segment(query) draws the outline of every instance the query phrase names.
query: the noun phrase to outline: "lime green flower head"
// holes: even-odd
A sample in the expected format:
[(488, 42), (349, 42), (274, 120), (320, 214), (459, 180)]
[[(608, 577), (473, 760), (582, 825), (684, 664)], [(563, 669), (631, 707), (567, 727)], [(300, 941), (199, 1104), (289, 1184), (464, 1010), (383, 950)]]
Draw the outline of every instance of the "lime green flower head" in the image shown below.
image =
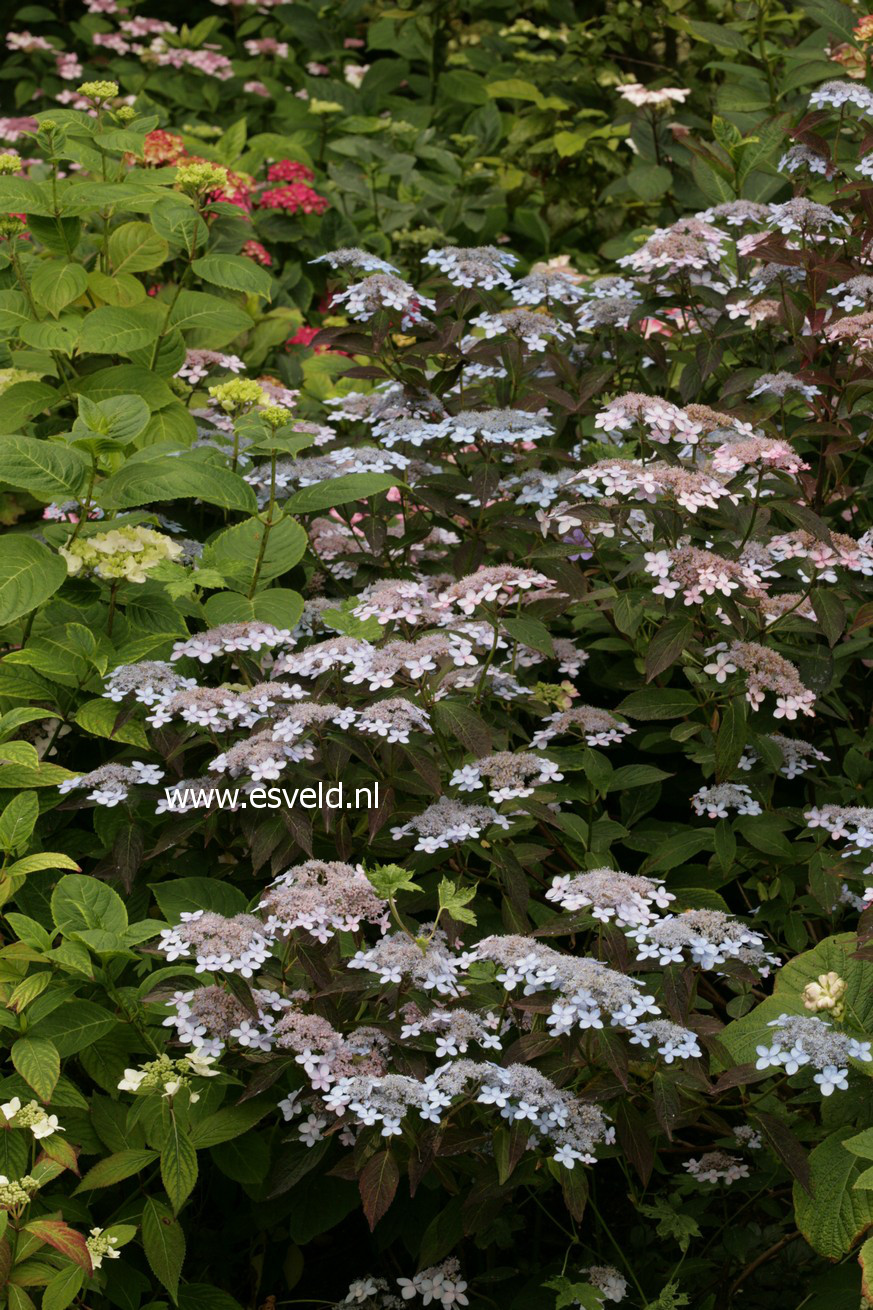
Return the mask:
[(240, 413), (256, 405), (269, 406), (269, 397), (258, 382), (248, 379), (233, 379), (233, 380), (210, 387), (209, 395), (226, 414)]
[(10, 214), (6, 215), (0, 215), (0, 239), (7, 239), (19, 236), (26, 228), (26, 223), (17, 215)]
[(206, 161), (179, 164), (176, 171), (176, 182), (179, 188), (189, 194), (203, 194), (210, 191), (223, 190), (229, 186), (229, 177), (227, 169), (222, 166)]
[[(41, 380), (42, 374), (28, 370), (13, 368), (0, 369), (0, 396), (15, 384), (22, 382), (35, 382)], [(23, 230), (23, 222), (19, 230)]]
[(97, 102), (104, 102), (119, 96), (119, 86), (117, 82), (101, 80), (82, 83), (77, 89), (80, 95)]
[(290, 411), (280, 406), (269, 406), (269, 405), (259, 411), (261, 418), (262, 416), (272, 429), (275, 430), (285, 425), (291, 421), (292, 415)]
[(77, 540), (60, 550), (71, 575), (87, 572), (105, 580), (138, 583), (146, 582), (149, 571), (165, 561), (175, 562), (184, 554), (182, 545), (158, 532), (143, 526), (126, 526)]
[(12, 175), (18, 173), (21, 167), (21, 160), (18, 155), (10, 152), (4, 152), (0, 154), (0, 176), (7, 175)]

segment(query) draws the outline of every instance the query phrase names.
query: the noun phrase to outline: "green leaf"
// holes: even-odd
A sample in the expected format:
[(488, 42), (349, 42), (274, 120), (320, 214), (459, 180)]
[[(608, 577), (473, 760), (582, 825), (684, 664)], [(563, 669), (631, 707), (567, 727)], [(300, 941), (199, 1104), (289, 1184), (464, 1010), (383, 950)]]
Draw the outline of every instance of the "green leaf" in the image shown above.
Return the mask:
[(290, 497), (284, 504), (286, 510), (293, 513), (307, 513), (319, 511), (375, 495), (401, 483), (400, 477), (396, 475), (376, 473), (348, 474), (303, 488)]
[(843, 634), (846, 626), (847, 618), (845, 607), (840, 599), (834, 593), (823, 588), (816, 588), (811, 591), (810, 599), (816, 619), (830, 646), (834, 647)]
[(54, 594), (66, 577), (67, 571), (64, 561), (42, 544), (22, 535), (7, 534), (0, 539), (0, 627), (30, 612)]
[(229, 883), (216, 878), (188, 877), (150, 884), (150, 889), (165, 919), (171, 922), (178, 922), (182, 913), (199, 910), (208, 910), (230, 917), (245, 911), (247, 903), (244, 893)]
[(43, 1102), (50, 1102), (60, 1075), (60, 1056), (58, 1050), (49, 1039), (28, 1036), (17, 1039), (13, 1044), (11, 1050), (11, 1059), (16, 1070)]
[(869, 1128), (854, 1136), (843, 1141), (843, 1148), (864, 1159), (873, 1161), (873, 1128)]
[(861, 1247), (858, 1258), (862, 1273), (861, 1294), (868, 1304), (873, 1304), (873, 1238), (869, 1238)]
[(80, 319), (76, 316), (67, 316), (62, 320), (48, 320), (23, 324), (19, 331), (20, 340), (40, 351), (58, 351), (68, 356), (72, 355), (78, 343)]
[(145, 1254), (152, 1271), (162, 1286), (166, 1288), (173, 1302), (177, 1302), (180, 1275), (185, 1255), (185, 1238), (181, 1226), (166, 1206), (150, 1197), (143, 1206), (142, 1237)]
[(38, 1240), (51, 1246), (77, 1265), (90, 1277), (92, 1270), (91, 1260), (85, 1236), (59, 1219), (31, 1219), (24, 1227), (24, 1231), (35, 1236)]
[(215, 626), (229, 622), (249, 622), (255, 619), (273, 624), (281, 628), (293, 629), (299, 621), (303, 607), (303, 598), (298, 592), (284, 588), (273, 588), (256, 594), (250, 599), (236, 592), (220, 592), (209, 597), (204, 606), (205, 615), (210, 625)]
[(830, 1260), (837, 1260), (849, 1252), (855, 1243), (873, 1223), (873, 1192), (854, 1189), (854, 1184), (862, 1170), (859, 1160), (843, 1149), (843, 1143), (851, 1130), (841, 1129), (834, 1133), (814, 1149), (809, 1156), (811, 1195), (798, 1183), (794, 1183), (793, 1194), (796, 1224), (808, 1243), (819, 1254)]
[(648, 721), (666, 720), (683, 717), (697, 710), (697, 702), (689, 692), (672, 688), (647, 688), (629, 694), (617, 707), (618, 713), (637, 719)]
[(169, 247), (167, 241), (157, 233), (151, 223), (136, 221), (123, 224), (111, 233), (108, 243), (109, 258), (115, 274), (149, 271), (158, 267), (169, 257)]
[(714, 205), (730, 201), (736, 198), (733, 189), (717, 169), (696, 154), (691, 159), (691, 170), (694, 181), (707, 200)]
[(696, 20), (685, 20), (681, 25), (683, 29), (689, 32), (699, 40), (712, 45), (721, 50), (738, 53), (746, 53), (748, 48), (747, 37), (741, 33), (723, 25)]
[(39, 815), (39, 801), (32, 792), (22, 792), (11, 800), (0, 815), (0, 851), (11, 852), (26, 845), (32, 833)]
[(96, 401), (84, 395), (79, 396), (79, 416), (74, 425), (74, 433), (95, 434), (126, 444), (134, 440), (143, 432), (150, 420), (150, 410), (145, 401), (138, 395), (123, 394)]
[(131, 274), (126, 273), (107, 274), (93, 268), (88, 274), (88, 288), (96, 299), (108, 305), (125, 308), (144, 302), (147, 292), (141, 281)]
[(521, 78), (509, 78), (486, 84), (485, 89), (488, 96), (493, 99), (499, 98), (519, 100), (533, 102), (539, 109), (563, 109), (568, 107), (567, 102), (556, 96), (544, 96), (536, 85)]
[(714, 833), (708, 829), (695, 829), (688, 828), (679, 831), (670, 836), (644, 863), (640, 870), (641, 873), (670, 870), (689, 861), (702, 850), (712, 850), (714, 845)]
[(408, 870), (395, 864), (378, 865), (371, 869), (365, 869), (366, 875), (371, 884), (380, 896), (385, 899), (394, 896), (400, 891), (422, 891), (421, 886), (413, 881)]
[(735, 696), (728, 703), (723, 713), (716, 738), (715, 755), (717, 778), (719, 782), (729, 780), (734, 773), (745, 749), (747, 738), (747, 704), (744, 696)]
[(554, 648), (551, 636), (545, 624), (531, 616), (526, 615), (515, 617), (510, 617), (502, 619), (502, 625), (506, 632), (516, 641), (550, 657), (554, 655)]
[(170, 1122), (168, 1132), (160, 1158), (160, 1168), (163, 1184), (175, 1213), (177, 1213), (195, 1185), (198, 1175), (197, 1152), (190, 1139), (180, 1127), (177, 1117), (170, 1110)]
[(18, 213), (33, 214), (45, 217), (52, 217), (54, 211), (48, 186), (28, 178), (2, 176), (0, 180), (0, 209), (5, 213)]
[(60, 393), (53, 388), (41, 382), (33, 381), (22, 381), (8, 387), (3, 393), (3, 402), (0, 408), (0, 433), (14, 433), (27, 421), (36, 415), (51, 410), (57, 406), (61, 398)]
[(671, 189), (673, 179), (670, 170), (661, 165), (650, 163), (639, 163), (630, 169), (626, 178), (628, 185), (637, 197), (644, 201), (652, 201), (658, 199)]
[(153, 412), (179, 402), (168, 384), (148, 369), (136, 364), (123, 364), (101, 369), (78, 380), (74, 389), (80, 394), (94, 400), (125, 394), (135, 394), (145, 401)]
[(226, 1106), (193, 1126), (190, 1135), (192, 1145), (198, 1149), (202, 1149), (216, 1146), (240, 1136), (256, 1125), (273, 1108), (268, 1104), (250, 1101), (242, 1104)]
[(31, 283), (31, 291), (37, 303), (47, 309), (56, 318), (61, 310), (84, 294), (88, 281), (85, 269), (80, 265), (57, 260), (42, 262), (34, 273)]
[(244, 256), (223, 254), (209, 254), (193, 261), (192, 270), (207, 282), (232, 290), (255, 294), (269, 301), (271, 298), (272, 278), (266, 270)]
[(129, 719), (116, 729), (116, 722), (119, 718), (120, 706), (103, 698), (96, 698), (86, 702), (76, 712), (74, 716), (75, 722), (86, 732), (92, 735), (137, 746), (145, 751), (151, 749), (148, 736), (142, 723), (135, 719)]
[(433, 704), (431, 711), (434, 723), (449, 739), (456, 738), (466, 750), (478, 757), (488, 754), (491, 750), (492, 740), (488, 725), (478, 714), (461, 701), (446, 699)]
[(0, 331), (12, 335), (20, 329), (22, 325), (32, 323), (32, 314), (24, 292), (8, 289), (0, 291)]
[(658, 629), (650, 640), (646, 653), (645, 664), (646, 681), (650, 682), (656, 677), (678, 661), (683, 651), (687, 646), (693, 631), (693, 626), (691, 620), (683, 616), (666, 620)]
[(46, 870), (59, 870), (68, 869), (79, 871), (81, 867), (68, 856), (62, 853), (54, 852), (40, 852), (23, 857), (7, 867), (6, 871), (9, 875), (24, 876), (30, 873)]
[(83, 934), (95, 932), (113, 935), (122, 934), (128, 926), (128, 915), (121, 897), (111, 888), (96, 878), (80, 874), (69, 874), (60, 879), (52, 895), (51, 906), (55, 926), (67, 937), (85, 940)]
[(257, 506), (254, 492), (240, 475), (197, 458), (183, 456), (173, 459), (150, 459), (129, 463), (97, 488), (97, 498), (103, 507), (129, 508), (154, 502), (195, 498), (223, 508), (255, 514)]
[(476, 887), (464, 887), (445, 877), (441, 881), (438, 891), (440, 915), (444, 912), (457, 921), (475, 925), (477, 921), (474, 911), (464, 908), (476, 898)]
[(776, 816), (767, 814), (755, 816), (741, 816), (736, 819), (734, 825), (735, 830), (742, 834), (754, 848), (769, 856), (788, 860), (793, 858), (794, 852), (790, 842), (786, 839)]
[(81, 1289), (84, 1279), (84, 1270), (73, 1264), (64, 1267), (47, 1282), (44, 1290), (41, 1304), (42, 1310), (66, 1310)]
[(230, 301), (210, 294), (193, 291), (181, 291), (169, 317), (169, 326), (183, 331), (188, 347), (216, 349), (222, 348), (253, 327), (253, 320), (249, 314)]
[(234, 583), (239, 582), (248, 592), (260, 559), (259, 585), (263, 586), (291, 569), (302, 559), (307, 547), (307, 533), (293, 518), (287, 515), (272, 526), (266, 538), (266, 546), (261, 554), (266, 529), (264, 524), (258, 517), (253, 517), (222, 532), (210, 542), (204, 553), (203, 563), (220, 569)]
[(634, 788), (664, 781), (672, 775), (657, 768), (646, 764), (633, 764), (618, 767), (607, 779), (607, 789), (610, 793)]
[(804, 12), (820, 24), (827, 32), (853, 44), (857, 40), (854, 26), (857, 20), (857, 16), (852, 9), (836, 0), (807, 0), (802, 8)]
[(567, 1307), (578, 1307), (582, 1310), (602, 1310), (604, 1303), (601, 1294), (588, 1282), (573, 1282), (565, 1276), (557, 1276), (546, 1281), (542, 1286), (556, 1292), (555, 1310), (563, 1310)]
[(487, 103), (489, 98), (482, 78), (471, 71), (460, 69), (452, 69), (441, 74), (439, 78), (439, 97), (442, 104), (460, 104), (483, 105)]
[(78, 998), (61, 1005), (45, 1017), (35, 1022), (30, 1030), (33, 1035), (50, 1040), (63, 1058), (84, 1050), (116, 1027), (119, 1022), (111, 1012), (93, 1001)]
[(90, 465), (83, 455), (76, 450), (32, 437), (15, 435), (0, 438), (0, 473), (2, 480), (31, 493), (36, 499), (48, 502), (78, 499), (87, 485)]
[(161, 315), (155, 313), (156, 306), (144, 304), (135, 308), (124, 308), (105, 306), (93, 310), (83, 318), (78, 349), (83, 353), (126, 356), (135, 350), (151, 345), (156, 339), (161, 329)]
[(114, 1153), (98, 1161), (83, 1177), (76, 1190), (78, 1192), (92, 1190), (111, 1186), (141, 1172), (158, 1158), (158, 1151), (143, 1149), (139, 1150), (129, 1149)]

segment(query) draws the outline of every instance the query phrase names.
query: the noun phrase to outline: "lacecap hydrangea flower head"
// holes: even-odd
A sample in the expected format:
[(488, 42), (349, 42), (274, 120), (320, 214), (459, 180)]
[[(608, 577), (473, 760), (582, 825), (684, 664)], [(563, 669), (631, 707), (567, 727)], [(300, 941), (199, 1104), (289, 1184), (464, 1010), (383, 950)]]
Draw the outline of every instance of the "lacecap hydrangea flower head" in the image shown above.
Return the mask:
[(183, 546), (153, 529), (141, 526), (132, 526), (112, 529), (86, 538), (80, 538), (59, 549), (71, 575), (89, 572), (105, 580), (123, 580), (136, 583), (146, 582), (148, 571), (165, 561), (175, 562), (183, 555)]

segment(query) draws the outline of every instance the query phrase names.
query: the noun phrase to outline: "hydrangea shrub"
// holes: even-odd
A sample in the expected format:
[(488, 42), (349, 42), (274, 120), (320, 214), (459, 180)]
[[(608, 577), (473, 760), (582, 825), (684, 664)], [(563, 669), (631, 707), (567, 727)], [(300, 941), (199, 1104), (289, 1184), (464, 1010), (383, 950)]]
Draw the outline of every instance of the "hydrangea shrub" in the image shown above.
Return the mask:
[[(1, 414), (8, 527), (0, 539), (0, 904), (3, 910), (0, 1255), (9, 1310), (175, 1305), (190, 1310), (305, 1303), (393, 1310), (404, 1304), (525, 1307), (832, 1306), (870, 1301), (873, 831), (869, 751), (873, 533), (868, 507), (871, 91), (839, 47), (799, 113), (687, 133), (688, 200), (586, 263), (528, 259), (502, 233), (387, 248), (345, 214), (350, 244), (329, 248), (344, 176), (320, 192), (316, 157), (279, 132), (253, 136), (246, 168), (226, 143), (201, 153), (154, 110), (145, 86), (70, 76), (71, 104), (36, 113), (0, 161), (0, 310), (8, 347)], [(157, 67), (231, 82), (235, 59), (288, 60), (270, 5), (265, 16), (235, 9), (235, 55), (139, 14), (101, 42), (125, 78), (145, 36)], [(290, 368), (286, 336), (302, 322), (293, 273), (302, 258), (326, 302), (307, 371)], [(624, 97), (659, 150), (666, 108), (685, 105), (685, 89), (625, 83)], [(81, 33), (109, 36), (117, 15), (95, 3)], [(763, 12), (759, 77), (773, 76)]]

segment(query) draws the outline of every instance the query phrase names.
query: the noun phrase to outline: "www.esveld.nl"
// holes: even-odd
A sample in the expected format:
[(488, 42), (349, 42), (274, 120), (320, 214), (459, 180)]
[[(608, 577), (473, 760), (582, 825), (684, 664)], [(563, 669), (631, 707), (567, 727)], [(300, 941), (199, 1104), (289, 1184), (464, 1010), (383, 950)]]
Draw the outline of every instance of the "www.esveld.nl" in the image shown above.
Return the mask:
[(379, 783), (375, 782), (367, 787), (355, 788), (353, 800), (351, 790), (347, 793), (342, 783), (328, 784), (321, 779), (316, 786), (290, 789), (277, 787), (245, 789), (205, 788), (165, 788), (166, 808), (171, 811), (184, 812), (194, 809), (216, 808), (233, 810), (250, 808), (271, 810), (283, 808), (324, 809), (373, 809), (379, 806)]

